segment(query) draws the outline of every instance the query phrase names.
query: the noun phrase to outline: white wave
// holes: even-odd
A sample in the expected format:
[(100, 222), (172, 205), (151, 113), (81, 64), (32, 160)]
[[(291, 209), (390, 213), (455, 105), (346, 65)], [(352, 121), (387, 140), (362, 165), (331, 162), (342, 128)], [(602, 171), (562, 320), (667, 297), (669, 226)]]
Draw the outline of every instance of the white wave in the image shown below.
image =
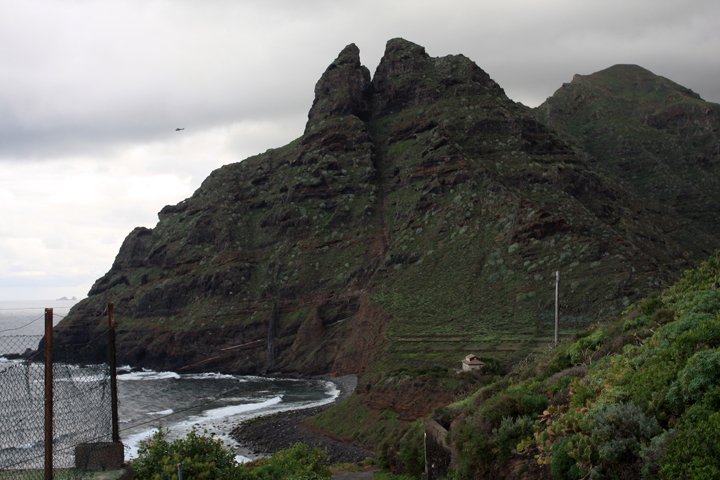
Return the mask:
[(325, 386), (326, 392), (329, 396), (330, 394), (331, 399), (329, 403), (337, 399), (341, 393), (340, 389), (338, 388), (337, 384), (331, 381), (324, 381), (326, 385)]
[(141, 371), (134, 372), (118, 375), (117, 380), (128, 381), (160, 380), (167, 379), (178, 379), (182, 377), (176, 372), (158, 372), (144, 369)]
[(216, 408), (205, 411), (200, 415), (191, 417), (187, 420), (178, 424), (185, 427), (190, 427), (205, 422), (249, 413), (269, 408), (282, 402), (282, 396), (276, 396), (263, 401), (254, 403), (247, 403)]
[(149, 412), (148, 415), (159, 415), (157, 416), (164, 415), (169, 415), (174, 413), (174, 410), (172, 409), (168, 409), (164, 410), (155, 412)]
[(132, 460), (138, 456), (139, 447), (141, 441), (147, 440), (153, 436), (158, 430), (157, 428), (152, 428), (129, 436), (123, 439), (123, 443), (125, 448), (125, 460)]
[[(227, 403), (247, 403), (255, 401), (258, 397), (222, 397), (222, 401), (226, 402)], [(268, 392), (255, 392), (258, 393), (270, 393)]]
[[(336, 384), (332, 381), (324, 380), (318, 382), (325, 393), (325, 398), (311, 401), (285, 403), (282, 395), (268, 396), (261, 400), (242, 397), (224, 398), (225, 403), (229, 401), (236, 404), (207, 410), (177, 423), (171, 423), (163, 425), (169, 430), (169, 439), (182, 438), (192, 427), (199, 427), (218, 437), (230, 448), (240, 447), (230, 436), (231, 429), (240, 421), (281, 412), (311, 408), (328, 404), (334, 402), (341, 393)], [(151, 437), (157, 429), (150, 429), (123, 439), (126, 446), (126, 460), (136, 458), (140, 441)], [(252, 459), (247, 457), (248, 453), (241, 448), (236, 458), (240, 464)], [(272, 380), (264, 377), (244, 377), (233, 377), (239, 380), (256, 378), (263, 381)], [(201, 378), (210, 378), (205, 374)], [(189, 376), (183, 375), (179, 378), (186, 378)], [(154, 412), (160, 415), (166, 412)], [(136, 372), (140, 373), (153, 373), (151, 372)], [(192, 374), (194, 378), (198, 374)]]
[[(261, 410), (272, 406), (281, 402), (283, 397), (278, 396), (263, 401), (250, 404), (244, 404), (224, 407), (208, 410), (197, 416), (191, 417), (184, 421), (168, 425), (165, 428), (170, 432), (169, 437), (170, 440), (185, 434), (193, 427), (203, 423), (245, 413)], [(150, 438), (157, 432), (157, 428), (151, 428), (129, 436), (123, 439), (125, 447), (125, 460), (131, 460), (137, 457), (139, 448), (141, 442)], [(229, 436), (223, 439), (229, 446), (236, 445)], [(239, 456), (246, 459), (244, 461), (249, 461), (245, 457)]]
[(334, 382), (326, 380), (322, 382), (325, 384), (325, 390), (329, 397), (319, 400), (302, 402), (298, 402), (286, 404), (279, 404), (257, 412), (250, 412), (246, 417), (246, 419), (250, 419), (272, 414), (285, 412), (287, 411), (300, 410), (322, 406), (332, 403), (336, 400), (341, 393)]
[(248, 381), (243, 378), (239, 378), (233, 375), (228, 374), (214, 373), (201, 373), (197, 374), (187, 374), (182, 376), (183, 379), (199, 380), (212, 379), (230, 379), (242, 381)]

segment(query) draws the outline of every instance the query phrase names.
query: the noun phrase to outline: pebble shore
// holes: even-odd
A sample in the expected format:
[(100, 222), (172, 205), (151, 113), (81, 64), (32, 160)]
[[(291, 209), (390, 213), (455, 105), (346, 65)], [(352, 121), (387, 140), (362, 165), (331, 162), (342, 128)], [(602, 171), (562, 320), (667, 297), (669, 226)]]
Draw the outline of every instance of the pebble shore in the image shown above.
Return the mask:
[[(231, 436), (251, 453), (256, 456), (269, 455), (279, 450), (287, 448), (299, 442), (323, 449), (328, 453), (330, 462), (335, 463), (350, 463), (359, 462), (374, 455), (372, 452), (351, 444), (337, 440), (313, 431), (301, 424), (302, 420), (317, 414), (330, 407), (333, 403), (323, 406), (278, 413), (248, 420), (241, 423), (231, 431)], [(340, 392), (336, 401), (341, 400), (352, 393), (357, 385), (357, 377), (350, 375), (341, 377), (325, 378), (335, 383)]]

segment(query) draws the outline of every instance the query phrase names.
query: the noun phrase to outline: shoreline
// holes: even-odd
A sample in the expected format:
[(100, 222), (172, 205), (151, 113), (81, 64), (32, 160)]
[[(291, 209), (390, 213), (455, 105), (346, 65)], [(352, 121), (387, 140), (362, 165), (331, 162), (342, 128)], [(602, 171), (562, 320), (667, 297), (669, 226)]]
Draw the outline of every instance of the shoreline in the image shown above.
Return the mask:
[(333, 383), (340, 392), (337, 398), (332, 402), (321, 406), (283, 412), (257, 417), (240, 422), (231, 431), (230, 436), (242, 446), (242, 450), (249, 452), (254, 457), (267, 456), (300, 442), (325, 450), (328, 454), (330, 463), (357, 463), (375, 455), (374, 453), (346, 442), (340, 441), (311, 430), (302, 425), (302, 421), (323, 411), (350, 395), (355, 389), (357, 385), (357, 376), (353, 375), (338, 377), (318, 377)]

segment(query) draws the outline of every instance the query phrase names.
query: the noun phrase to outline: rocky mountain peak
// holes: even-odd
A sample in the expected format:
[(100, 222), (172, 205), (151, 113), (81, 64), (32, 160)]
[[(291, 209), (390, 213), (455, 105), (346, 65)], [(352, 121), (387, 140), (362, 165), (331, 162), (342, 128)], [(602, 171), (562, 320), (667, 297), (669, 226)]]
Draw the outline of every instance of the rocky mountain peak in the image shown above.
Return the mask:
[(429, 59), (429, 56), (426, 52), (424, 47), (399, 37), (388, 40), (384, 54), (383, 61), (391, 63), (406, 62), (417, 60)]
[(374, 100), (374, 111), (379, 114), (393, 113), (409, 106), (429, 104), (443, 97), (454, 97), (490, 93), (495, 96), (504, 97), (504, 92), (489, 76), (470, 59), (462, 55), (452, 55), (436, 58), (429, 56), (423, 47), (401, 38), (395, 38), (387, 42), (385, 52), (377, 68), (373, 78)]
[(353, 115), (363, 119), (367, 117), (369, 112), (370, 75), (368, 69), (361, 64), (358, 47), (354, 44), (349, 44), (342, 50), (338, 56), (328, 67), (315, 86), (315, 98), (309, 113), (306, 129), (306, 133), (310, 132), (317, 123), (327, 118), (349, 115)]

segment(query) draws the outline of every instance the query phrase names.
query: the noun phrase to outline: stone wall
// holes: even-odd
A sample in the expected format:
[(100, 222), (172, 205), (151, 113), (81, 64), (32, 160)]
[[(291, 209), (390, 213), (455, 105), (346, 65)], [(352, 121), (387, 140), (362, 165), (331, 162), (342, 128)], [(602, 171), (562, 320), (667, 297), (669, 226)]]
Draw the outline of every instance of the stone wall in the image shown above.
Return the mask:
[(440, 479), (446, 477), (451, 461), (451, 450), (447, 442), (448, 431), (435, 420), (429, 419), (424, 423), (425, 431), (425, 478), (428, 480)]

